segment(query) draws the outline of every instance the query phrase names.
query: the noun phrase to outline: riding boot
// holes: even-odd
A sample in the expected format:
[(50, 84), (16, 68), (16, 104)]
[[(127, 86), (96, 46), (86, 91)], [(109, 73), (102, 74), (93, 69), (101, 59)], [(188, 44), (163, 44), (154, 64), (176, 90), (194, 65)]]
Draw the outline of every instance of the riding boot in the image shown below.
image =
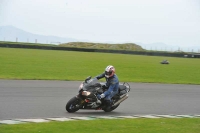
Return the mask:
[(111, 101), (110, 100), (106, 100), (105, 103), (106, 107), (105, 105), (105, 110), (109, 111), (111, 108)]

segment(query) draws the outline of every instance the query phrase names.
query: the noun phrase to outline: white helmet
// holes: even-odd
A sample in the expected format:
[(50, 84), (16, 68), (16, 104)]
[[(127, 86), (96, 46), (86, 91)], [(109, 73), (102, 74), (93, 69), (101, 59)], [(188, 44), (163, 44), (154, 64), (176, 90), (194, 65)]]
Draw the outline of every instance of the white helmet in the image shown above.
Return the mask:
[(109, 78), (113, 76), (115, 74), (115, 70), (114, 66), (110, 65), (106, 67), (105, 70), (105, 77)]

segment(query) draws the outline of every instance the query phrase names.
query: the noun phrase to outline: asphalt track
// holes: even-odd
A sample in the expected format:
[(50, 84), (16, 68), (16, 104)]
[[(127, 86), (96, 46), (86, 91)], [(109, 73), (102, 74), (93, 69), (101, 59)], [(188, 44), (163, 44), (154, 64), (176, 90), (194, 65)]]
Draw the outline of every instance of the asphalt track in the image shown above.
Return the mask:
[(149, 114), (162, 115), (170, 114), (179, 115), (193, 115), (200, 114), (200, 85), (192, 85), (170, 84), (163, 84), (141, 83), (130, 83), (131, 87), (131, 90), (129, 94), (129, 98), (122, 103), (120, 105), (117, 109), (112, 112), (108, 113), (98, 110), (80, 110), (75, 113), (70, 113), (66, 112), (65, 107), (68, 100), (77, 94), (78, 87), (81, 81), (54, 81), (32, 80), (0, 80), (0, 120), (11, 119), (20, 119), (37, 118), (60, 117), (66, 117), (89, 116), (116, 116), (139, 115), (151, 115)]

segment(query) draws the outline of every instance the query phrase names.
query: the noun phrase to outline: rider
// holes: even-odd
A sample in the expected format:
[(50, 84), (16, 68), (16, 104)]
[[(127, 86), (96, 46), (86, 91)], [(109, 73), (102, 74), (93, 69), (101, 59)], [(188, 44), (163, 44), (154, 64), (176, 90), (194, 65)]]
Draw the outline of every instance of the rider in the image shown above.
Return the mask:
[(97, 97), (99, 100), (103, 98), (105, 99), (106, 107), (108, 109), (112, 108), (111, 107), (111, 99), (114, 95), (118, 93), (119, 83), (119, 81), (117, 75), (115, 74), (115, 70), (114, 66), (110, 65), (109, 65), (105, 68), (105, 72), (95, 77), (98, 79), (98, 80), (105, 77), (106, 81), (106, 87), (109, 89), (100, 95), (97, 95)]

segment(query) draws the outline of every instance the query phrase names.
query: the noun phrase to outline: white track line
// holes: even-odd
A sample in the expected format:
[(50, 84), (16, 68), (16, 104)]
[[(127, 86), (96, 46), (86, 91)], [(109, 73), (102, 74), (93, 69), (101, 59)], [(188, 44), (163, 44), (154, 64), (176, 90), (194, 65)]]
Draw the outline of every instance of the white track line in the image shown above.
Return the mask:
[(38, 123), (54, 121), (66, 121), (83, 120), (88, 120), (105, 119), (125, 119), (130, 118), (128, 119), (142, 118), (140, 119), (147, 118), (155, 119), (162, 118), (200, 118), (200, 115), (135, 115), (131, 116), (129, 115), (127, 116), (96, 116), (80, 117), (71, 117), (67, 118), (63, 117), (57, 118), (53, 118), (37, 119), (21, 119), (5, 120), (0, 120), (0, 124), (16, 124), (29, 123), (33, 122), (31, 123)]

